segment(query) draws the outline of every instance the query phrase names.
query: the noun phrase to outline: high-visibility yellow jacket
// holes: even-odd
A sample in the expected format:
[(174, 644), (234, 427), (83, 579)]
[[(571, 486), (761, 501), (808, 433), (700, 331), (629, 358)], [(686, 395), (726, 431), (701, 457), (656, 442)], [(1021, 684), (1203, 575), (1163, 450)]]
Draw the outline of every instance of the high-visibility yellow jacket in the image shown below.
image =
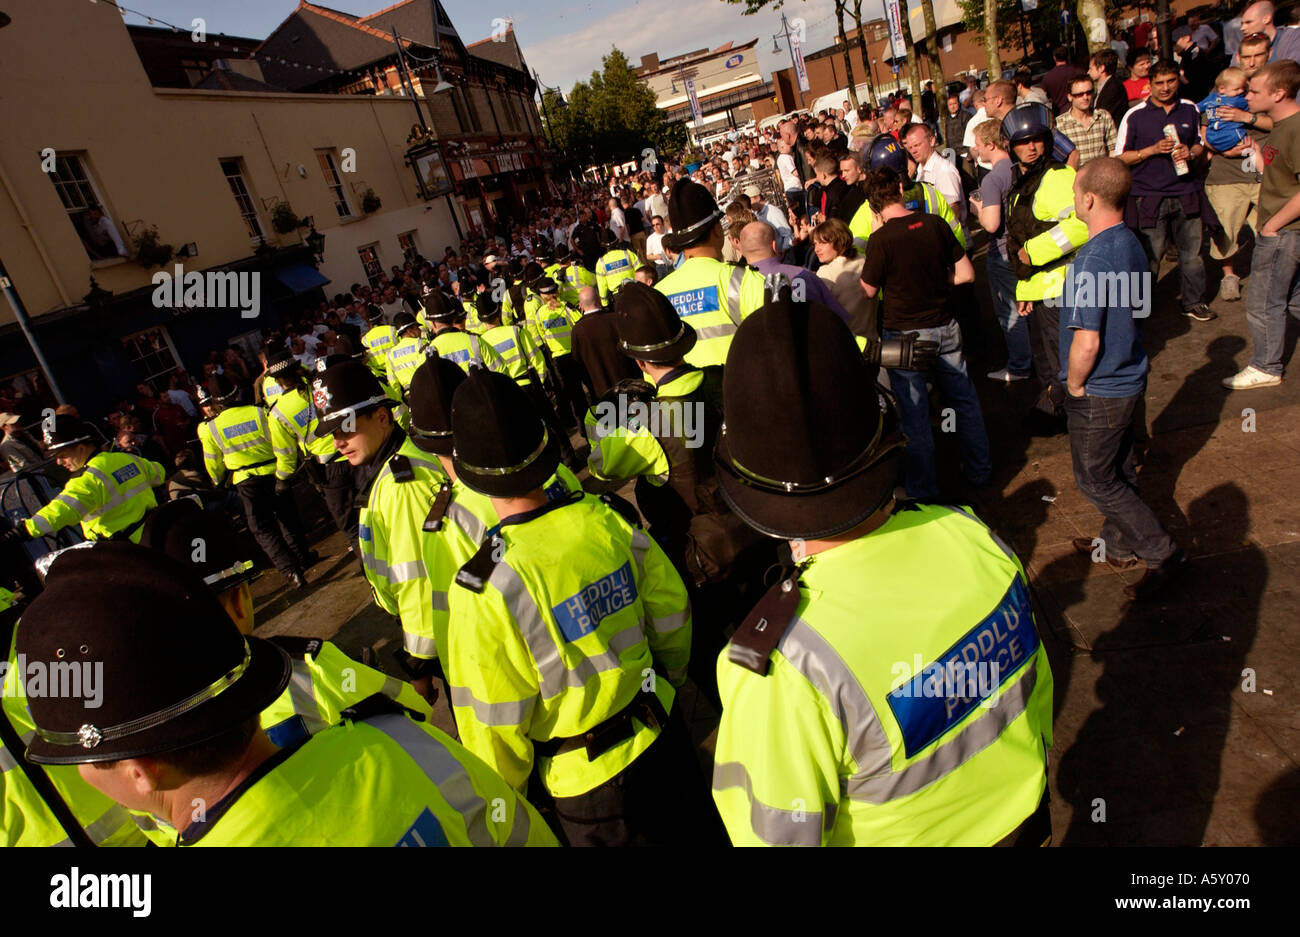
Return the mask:
[[(930, 183), (915, 183), (904, 191), (905, 202), (910, 210), (937, 215), (947, 223), (963, 248), (967, 246), (964, 230), (945, 197)], [(854, 239), (853, 245), (863, 251), (873, 230), (875, 216), (868, 201), (864, 201), (855, 213), (850, 222), (849, 227)]]
[[(744, 626), (718, 659), (718, 674), (723, 713), (717, 739), (713, 784), (715, 801), (734, 844), (873, 845), (991, 845), (1010, 833), (1038, 807), (1046, 784), (1046, 750), (1052, 740), (1052, 680), (1046, 653), (1036, 632), (1023, 568), (1012, 552), (965, 509), (922, 504), (896, 513), (876, 531), (812, 557), (802, 567), (795, 618), (785, 629), (762, 675), (735, 662), (746, 658)], [(944, 589), (934, 589), (934, 569), (944, 569)]]
[(589, 286), (598, 287), (596, 274), (588, 270), (579, 263), (575, 262), (562, 267), (561, 278), (557, 280), (561, 300), (568, 305), (576, 307), (579, 305), (581, 288)]
[(633, 279), (639, 262), (634, 252), (625, 248), (615, 248), (601, 255), (595, 266), (595, 275), (602, 304), (608, 303), (610, 297), (623, 283)]
[(682, 319), (693, 326), (697, 334), (697, 343), (685, 357), (687, 363), (700, 367), (724, 364), (731, 339), (742, 320), (764, 304), (765, 279), (757, 271), (706, 257), (692, 257), (685, 259), (678, 268), (656, 284), (656, 288), (667, 296)]
[(1023, 246), (1029, 257), (1032, 273), (1027, 277), (1017, 268), (1016, 300), (1035, 301), (1062, 296), (1064, 289), (1070, 256), (1089, 239), (1087, 225), (1075, 216), (1073, 191), (1075, 169), (1058, 165), (1027, 178), (1018, 178), (1008, 196), (1007, 218), (1008, 250), (1015, 266), (1019, 246)]
[[(11, 751), (0, 744), (0, 846), (54, 846), (73, 845), (72, 841), (19, 763), (24, 751)], [(83, 780), (76, 765), (38, 765), (93, 844), (104, 846), (142, 846), (147, 844), (126, 810)], [(25, 685), (19, 674), (15, 631), (8, 650), (8, 662), (1, 683), (3, 687), (0, 718), (6, 718), (24, 743), (28, 743), (35, 733), (35, 725), (26, 706)]]
[(343, 458), (334, 447), (332, 435), (319, 435), (319, 423), (311, 397), (303, 387), (291, 387), (277, 397), (268, 414), (268, 425), (277, 479), (288, 480), (296, 472), (300, 456), (305, 456), (323, 465)]
[(165, 483), (165, 470), (158, 463), (124, 453), (97, 453), (90, 458), (81, 472), (69, 480), (60, 493), (25, 522), (26, 531), (31, 538), (51, 534), (79, 522), (83, 535), (90, 540), (106, 539), (130, 529), (129, 539), (137, 544), (140, 540), (141, 522), (148, 511), (158, 505), (153, 489)]
[(229, 471), (232, 475), (232, 485), (237, 485), (251, 477), (271, 474), (276, 471), (276, 460), (271, 441), (266, 411), (260, 407), (248, 405), (227, 408), (198, 426), (198, 432), (207, 471), (214, 484), (220, 487)]
[(432, 339), (429, 346), (429, 354), (435, 354), (454, 362), (467, 372), (472, 363), (496, 372), (503, 372), (504, 367), (500, 357), (495, 350), (478, 336), (459, 329), (446, 329), (437, 333)]
[(368, 366), (381, 380), (386, 376), (387, 353), (397, 342), (398, 336), (391, 325), (382, 324), (372, 328), (364, 334), (362, 341), (366, 352)]
[[(518, 524), (506, 524), (486, 543), (501, 554), (479, 594), (458, 583), (452, 586), (448, 652), (445, 659), (455, 717), (464, 743), (522, 792), (534, 763), (534, 742), (581, 736), (632, 703), (639, 692), (654, 692), (667, 711), (686, 674), (691, 638), (690, 606), (685, 586), (661, 548), (594, 496), (575, 493), (551, 501), (550, 509)], [(538, 760), (540, 778), (554, 797), (580, 796), (619, 774), (653, 742), (660, 730), (633, 719), (634, 734), (589, 762), (583, 747)]]
[(503, 325), (486, 330), (480, 337), (500, 355), (505, 373), (522, 385), (530, 384), (531, 379), (528, 375), (530, 366), (539, 378), (546, 374), (545, 360), (539, 347), (524, 327), (516, 325)]
[(398, 712), (356, 721), (346, 720), (309, 738), (245, 790), (198, 835), (181, 841), (182, 845), (215, 846), (431, 846), (558, 845), (554, 835), (535, 809), (471, 752), (440, 731)]
[(386, 383), (391, 387), (397, 388), (403, 396), (409, 388), (415, 372), (427, 359), (425, 349), (427, 343), (420, 337), (409, 338), (398, 340), (388, 354)]
[(522, 302), (518, 309), (510, 290), (507, 290), (502, 300), (502, 324), (519, 324), (532, 318), (537, 307), (541, 305), (540, 297), (530, 290), (524, 289)]
[(581, 312), (562, 303), (552, 307), (543, 302), (534, 312), (529, 322), (533, 332), (532, 336), (539, 344), (544, 343), (553, 357), (571, 353), (571, 335), (573, 327), (581, 318)]

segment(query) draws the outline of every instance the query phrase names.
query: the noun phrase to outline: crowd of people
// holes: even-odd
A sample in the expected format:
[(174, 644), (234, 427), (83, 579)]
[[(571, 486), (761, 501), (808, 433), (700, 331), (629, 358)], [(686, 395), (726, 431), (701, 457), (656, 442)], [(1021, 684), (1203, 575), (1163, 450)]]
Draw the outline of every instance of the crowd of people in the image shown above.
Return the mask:
[[(970, 509), (991, 496), (997, 470), (971, 362), (993, 383), (1037, 382), (1024, 432), (1068, 435), (1076, 484), (1103, 517), (1097, 536), (1074, 542), (1092, 560), (1138, 573), (1124, 588), (1135, 603), (1168, 595), (1189, 561), (1139, 493), (1148, 358), (1140, 334), (1167, 247), (1176, 248), (1182, 315), (1210, 322), (1201, 231), (1210, 230), (1225, 301), (1242, 295), (1238, 240), (1254, 209), (1255, 270), (1244, 290), (1252, 363), (1223, 382), (1236, 390), (1278, 383), (1300, 230), (1300, 68), (1268, 2), (1244, 9), (1240, 41), (1190, 20), (1173, 30), (1176, 60), (1150, 56), (1151, 31), (1135, 38), (1127, 80), (1111, 47), (1077, 68), (1062, 48), (1039, 86), (1027, 71), (939, 99), (795, 117), (697, 152), (618, 170), (432, 260), (417, 256), (285, 320), (251, 363), (233, 348), (208, 358), (193, 385), (180, 373), (117, 404), (102, 432), (65, 407), (44, 430), (44, 447), (71, 476), (58, 497), (3, 535), (6, 552), (78, 524), (94, 546), (56, 557), (24, 612), (13, 650), (31, 660), (102, 654), (120, 693), (91, 716), (79, 701), (5, 693), (8, 800), (19, 804), (11, 840), (239, 844), (681, 844), (1042, 844), (1050, 839), (1045, 766), (1051, 740), (1052, 678), (1020, 562)], [(402, 680), (380, 674), (326, 642), (254, 638), (251, 549), (202, 491), (234, 491), (248, 531), (291, 588), (305, 589), (313, 563), (293, 491), (306, 478), (402, 633)], [(700, 778), (678, 696), (687, 679), (721, 715), (711, 783)], [(6, 458), (30, 458), (17, 414), (4, 413)], [(450, 700), (456, 739), (426, 724), (438, 698)], [(944, 473), (934, 426), (954, 436), (957, 473)], [(980, 308), (992, 308), (1005, 348), (985, 346)], [(191, 797), (209, 790), (224, 795), (200, 818)], [(149, 601), (121, 610), (107, 600), (125, 590)], [(982, 303), (973, 258), (983, 249), (987, 275)], [(935, 565), (951, 571), (942, 591), (926, 587)], [(918, 660), (905, 683), (884, 664)]]

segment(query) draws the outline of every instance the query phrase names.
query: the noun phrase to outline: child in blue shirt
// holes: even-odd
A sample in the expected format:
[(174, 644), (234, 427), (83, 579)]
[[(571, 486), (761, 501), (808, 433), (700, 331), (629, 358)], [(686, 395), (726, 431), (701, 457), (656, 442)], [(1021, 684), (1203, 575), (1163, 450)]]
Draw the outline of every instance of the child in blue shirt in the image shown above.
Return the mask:
[(1219, 107), (1233, 107), (1244, 111), (1249, 110), (1245, 95), (1246, 77), (1242, 68), (1230, 67), (1223, 70), (1216, 79), (1216, 90), (1196, 105), (1207, 122), (1205, 140), (1215, 151), (1225, 152), (1240, 144), (1247, 136), (1244, 122), (1221, 120), (1216, 114)]

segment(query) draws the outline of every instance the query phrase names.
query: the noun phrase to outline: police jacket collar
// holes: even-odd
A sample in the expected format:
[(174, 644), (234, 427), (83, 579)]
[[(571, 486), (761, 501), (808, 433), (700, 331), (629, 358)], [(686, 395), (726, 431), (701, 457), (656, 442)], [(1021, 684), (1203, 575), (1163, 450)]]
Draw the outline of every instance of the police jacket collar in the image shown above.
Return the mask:
[(674, 389), (679, 393), (668, 393), (670, 386), (675, 383), (694, 374), (703, 378), (699, 368), (689, 364), (685, 364), (673, 369), (656, 382), (656, 390), (660, 396), (681, 396), (691, 392), (698, 386), (699, 381), (691, 382), (691, 386), (687, 386), (685, 381), (682, 387)]
[(368, 463), (358, 468), (355, 473), (358, 491), (355, 502), (358, 507), (367, 506), (370, 490), (379, 474), (392, 456), (397, 453), (407, 439), (406, 433), (398, 426), (394, 424), (392, 431), (387, 441)]
[(309, 736), (300, 740), (294, 745), (281, 749), (261, 763), (257, 768), (227, 794), (204, 811), (202, 819), (193, 822), (180, 832), (178, 844), (184, 846), (193, 845), (207, 833), (215, 824), (237, 801), (251, 787), (285, 761), (310, 740)]
[(526, 511), (513, 514), (501, 519), (498, 523), (487, 532), (485, 539), (490, 539), (498, 534), (501, 529), (506, 526), (523, 524), (536, 519), (554, 510), (570, 505), (578, 503), (585, 497), (585, 492), (581, 490), (564, 492), (553, 498), (548, 489), (548, 501), (545, 505)]
[(1041, 158), (1033, 164), (1026, 168), (1018, 160), (1014, 160), (1013, 181), (1013, 186), (1019, 186), (1042, 175), (1050, 169), (1056, 169), (1065, 168), (1065, 164), (1061, 163), (1053, 158), (1050, 150), (1047, 150)]

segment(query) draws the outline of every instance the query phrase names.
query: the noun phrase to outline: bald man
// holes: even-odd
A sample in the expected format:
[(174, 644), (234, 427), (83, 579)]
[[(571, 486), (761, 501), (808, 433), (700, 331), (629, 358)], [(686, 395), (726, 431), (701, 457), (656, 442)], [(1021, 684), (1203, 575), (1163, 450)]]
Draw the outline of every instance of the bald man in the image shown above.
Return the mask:
[(633, 362), (622, 351), (618, 343), (618, 334), (613, 306), (603, 309), (597, 288), (588, 286), (579, 290), (579, 306), (583, 317), (575, 324), (571, 334), (571, 344), (573, 359), (578, 365), (584, 382), (594, 398), (599, 398), (613, 385), (626, 378), (640, 378), (640, 373)]
[(795, 301), (816, 302), (825, 306), (841, 318), (847, 325), (849, 320), (848, 314), (823, 281), (807, 268), (781, 263), (778, 258), (776, 233), (772, 226), (762, 221), (755, 221), (746, 225), (740, 232), (739, 247), (747, 263), (758, 271), (772, 284), (774, 277), (784, 277), (790, 281)]
[[(1300, 29), (1287, 26), (1279, 28), (1274, 23), (1275, 9), (1274, 4), (1265, 0), (1249, 5), (1242, 13), (1242, 36), (1262, 33), (1271, 39), (1270, 62), (1282, 59), (1291, 59), (1300, 62)], [(1233, 64), (1240, 64), (1238, 58), (1234, 56)]]

